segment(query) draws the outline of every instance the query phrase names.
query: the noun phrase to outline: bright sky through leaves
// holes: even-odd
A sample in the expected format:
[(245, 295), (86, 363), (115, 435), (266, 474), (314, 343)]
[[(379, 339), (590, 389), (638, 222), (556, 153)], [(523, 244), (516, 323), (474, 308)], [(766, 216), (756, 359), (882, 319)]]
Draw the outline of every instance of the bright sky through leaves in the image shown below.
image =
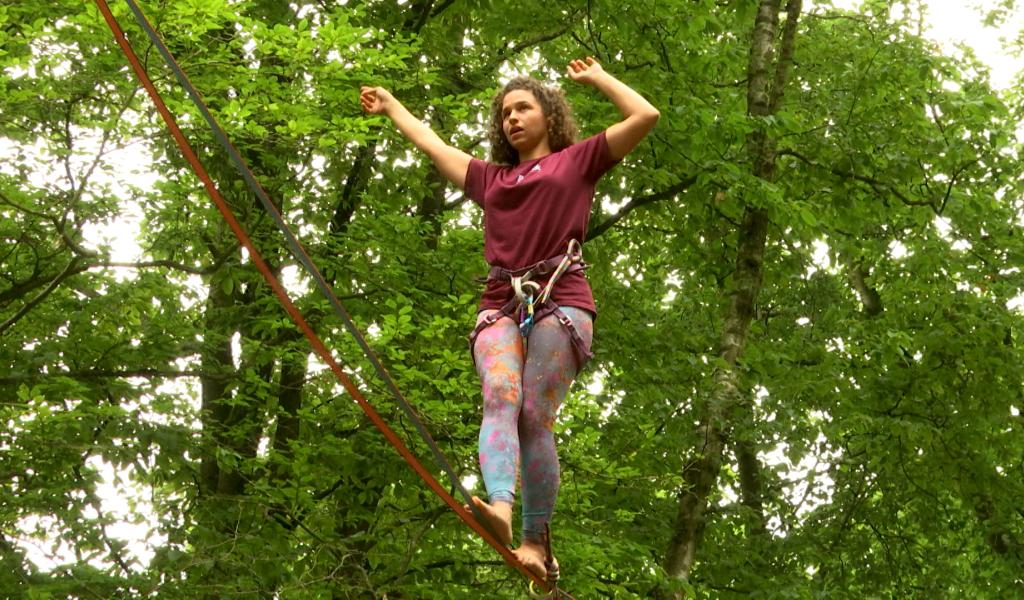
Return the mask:
[[(865, 586), (863, 597), (899, 596), (901, 582), (945, 582), (935, 597), (959, 592), (955, 575), (988, 577), (957, 561), (975, 560), (997, 570), (998, 527), (1015, 519), (1005, 497), (976, 502), (988, 488), (1011, 489), (1019, 466), (1019, 396), (1013, 398), (1020, 312), (1024, 307), (1013, 212), (1024, 204), (1008, 168), (1022, 59), (1002, 49), (1001, 39), (1020, 36), (1024, 5), (993, 30), (973, 3), (932, 2), (924, 36), (949, 56), (964, 42), (990, 67), (997, 99), (952, 62), (930, 61), (924, 47), (873, 21), (811, 19), (815, 6), (805, 0), (797, 56), (804, 85), (786, 93), (781, 113), (764, 119), (784, 150), (775, 182), (750, 174), (745, 72), (753, 16), (699, 2), (588, 2), (595, 16), (492, 14), (471, 3), (448, 3), (416, 37), (400, 11), (341, 10), (326, 24), (321, 3), (302, 9), (321, 37), (313, 39), (292, 14), (261, 14), (281, 5), (197, 0), (159, 4), (161, 23), (225, 118), (312, 247), (317, 264), (333, 275), (394, 370), (466, 466), (466, 481), (476, 482), (472, 462), (478, 390), (463, 338), (475, 304), (472, 275), (480, 272), (478, 210), (450, 188), (440, 194), (423, 158), (389, 129), (359, 113), (354, 89), (365, 80), (389, 86), (449, 139), (482, 157), (478, 116), (497, 75), (559, 61), (597, 38), (612, 47), (606, 62), (658, 102), (664, 118), (647, 145), (604, 180), (592, 224), (614, 224), (587, 246), (601, 312), (598, 359), (561, 412), (565, 502), (558, 507), (571, 570), (590, 594), (647, 594), (661, 566), (684, 467), (705, 440), (696, 429), (726, 363), (716, 351), (735, 281), (737, 231), (748, 202), (772, 209), (762, 294), (737, 373), (753, 391), (749, 422), (738, 420), (736, 441), (748, 434), (767, 483), (763, 515), (774, 546), (749, 538), (736, 448), (722, 453), (725, 475), (710, 495), (707, 541), (698, 551), (697, 583), (706, 594), (793, 567), (778, 588), (797, 597), (809, 589), (807, 574)], [(197, 548), (254, 547), (283, 561), (265, 568), (304, 590), (334, 577), (331, 550), (385, 529), (361, 568), (384, 590), (425, 598), (438, 591), (413, 588), (427, 565), (451, 564), (454, 540), (471, 545), (447, 516), (437, 516), (398, 462), (345, 410), (348, 401), (316, 362), (302, 372), (301, 428), (285, 475), (271, 470), (280, 397), (274, 393), (292, 345), (291, 327), (252, 284), (227, 235), (140, 96), (123, 129), (139, 132), (106, 158), (111, 169), (96, 174), (68, 222), (83, 214), (84, 249), (108, 248), (113, 263), (167, 259), (208, 274), (135, 265), (95, 266), (70, 279), (10, 331), (8, 379), (17, 391), (0, 458), (51, 486), (53, 504), (30, 505), (19, 477), (2, 500), (14, 507), (0, 543), (14, 542), (43, 573), (80, 561), (120, 578), (103, 535), (123, 543), (133, 572), (188, 584), (194, 567), (158, 552), (216, 560)], [(57, 231), (65, 182), (60, 107), (71, 107), (68, 146), (76, 179), (95, 155), (107, 108), (134, 86), (115, 47), (86, 57), (81, 68), (65, 58), (46, 67), (45, 42), (80, 28), (97, 47), (110, 40), (70, 1), (34, 30), (37, 56), (4, 71), (8, 100), (0, 100), (0, 155), (25, 157), (0, 164), (1, 215), (25, 232), (4, 233), (1, 263), (15, 283), (35, 263), (50, 282), (70, 258)], [(264, 538), (254, 527), (249, 538), (221, 539), (197, 512), (199, 465), (212, 463), (254, 478), (242, 497), (265, 507), (296, 501), (311, 528)], [(244, 387), (266, 421), (253, 460), (240, 460), (230, 438), (214, 438), (199, 408), (203, 351), (221, 333), (227, 341), (228, 402)], [(615, 112), (606, 99), (566, 85), (584, 130), (608, 126)], [(52, 377), (79, 369), (134, 369), (156, 365), (180, 374), (107, 379)], [(305, 311), (321, 309), (294, 265), (282, 271)], [(365, 373), (348, 338), (326, 325), (331, 347)], [(69, 102), (78, 80), (108, 82), (101, 97)], [(438, 196), (449, 208), (434, 231), (418, 220)], [(542, 41), (503, 64), (487, 62), (535, 35)], [(915, 564), (922, 539), (931, 548), (967, 548)], [(865, 317), (870, 291), (880, 291), (884, 314)], [(682, 190), (637, 209), (631, 202), (668, 189)], [(360, 148), (373, 148), (362, 180), (355, 167)], [(58, 442), (78, 435), (101, 441), (79, 448)], [(217, 313), (207, 303), (225, 289), (230, 303)], [(246, 207), (246, 191), (226, 186), (238, 206)], [(832, 534), (854, 536), (863, 546), (829, 541)], [(192, 118), (190, 134), (202, 148), (205, 135)], [(0, 322), (23, 303), (0, 303)], [(322, 42), (334, 59), (311, 60)], [(239, 569), (259, 559), (239, 549)], [(670, 18), (663, 11), (692, 11), (694, 19)], [(949, 181), (948, 210), (935, 210)], [(234, 69), (238, 53), (252, 61), (248, 69)], [(731, 546), (752, 550), (738, 563)], [(758, 564), (761, 549), (780, 562)], [(52, 56), (76, 48), (64, 41)], [(463, 571), (452, 585), (471, 584)]]

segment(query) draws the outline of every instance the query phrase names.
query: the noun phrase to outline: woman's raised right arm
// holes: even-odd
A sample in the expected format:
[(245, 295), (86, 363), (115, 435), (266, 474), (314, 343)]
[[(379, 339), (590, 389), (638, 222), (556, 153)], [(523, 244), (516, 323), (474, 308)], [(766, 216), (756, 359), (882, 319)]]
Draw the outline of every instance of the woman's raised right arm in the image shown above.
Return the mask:
[(402, 134), (421, 150), (426, 153), (442, 175), (460, 189), (464, 189), (466, 175), (472, 156), (446, 143), (427, 125), (415, 117), (383, 87), (361, 87), (360, 101), (365, 111), (371, 114), (383, 114), (391, 119)]

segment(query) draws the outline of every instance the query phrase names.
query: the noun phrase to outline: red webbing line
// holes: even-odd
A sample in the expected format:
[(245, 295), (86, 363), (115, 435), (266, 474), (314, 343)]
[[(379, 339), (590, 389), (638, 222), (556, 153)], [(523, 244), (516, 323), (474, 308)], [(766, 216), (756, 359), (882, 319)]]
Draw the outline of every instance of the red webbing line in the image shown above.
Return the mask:
[(272, 200), (256, 179), (244, 158), (228, 138), (226, 133), (206, 105), (201, 95), (148, 20), (135, 0), (124, 0), (142, 29), (208, 125), (215, 139), (222, 147), (244, 181), (283, 236), (293, 256), (304, 269), (372, 365), (377, 375), (386, 385), (397, 404), (427, 445), (439, 467), (449, 476), (453, 488), (461, 495), (464, 506), (469, 506), (475, 518), (486, 525), (483, 515), (473, 502), (471, 495), (462, 484), (460, 477), (439, 447), (420, 417), (401, 391), (335, 294), (333, 289), (316, 267)]
[(362, 395), (343, 370), (291, 300), (286, 291), (273, 274), (245, 231), (235, 217), (181, 131), (128, 41), (105, 0), (96, 0), (97, 5), (140, 81), (146, 89), (186, 159), (202, 182), (207, 192), (242, 245), (247, 249), (254, 264), (272, 289), (291, 318), (302, 331), (319, 357), (326, 363), (349, 394), (355, 399), (366, 415), (428, 486), (468, 525), (490, 545), (501, 554), (505, 561), (529, 579), (542, 584), (546, 583), (523, 566), (509, 549), (494, 538), (481, 523), (438, 483), (380, 416), (375, 409)]

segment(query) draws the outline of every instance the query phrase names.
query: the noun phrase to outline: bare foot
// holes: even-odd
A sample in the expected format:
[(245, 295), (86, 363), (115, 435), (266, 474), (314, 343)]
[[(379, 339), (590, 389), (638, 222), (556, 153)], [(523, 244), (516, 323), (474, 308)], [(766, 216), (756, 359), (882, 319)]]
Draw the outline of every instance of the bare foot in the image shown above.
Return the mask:
[(473, 495), (472, 501), (481, 514), (486, 525), (502, 544), (511, 545), (513, 538), (511, 523), (513, 508), (512, 504), (501, 501), (497, 501), (492, 505)]
[(523, 544), (512, 552), (522, 564), (541, 579), (545, 580), (547, 576), (547, 571), (545, 567), (546, 552), (544, 544), (524, 540)]

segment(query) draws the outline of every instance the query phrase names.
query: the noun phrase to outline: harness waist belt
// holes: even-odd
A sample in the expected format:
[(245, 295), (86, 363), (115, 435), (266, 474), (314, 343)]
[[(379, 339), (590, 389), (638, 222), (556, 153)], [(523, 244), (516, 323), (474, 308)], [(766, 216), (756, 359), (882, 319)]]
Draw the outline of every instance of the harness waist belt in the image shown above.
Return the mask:
[[(593, 355), (573, 323), (550, 298), (552, 289), (562, 275), (587, 269), (582, 257), (581, 246), (577, 240), (569, 240), (567, 252), (522, 268), (513, 270), (493, 265), (484, 281), (509, 281), (514, 288), (515, 296), (499, 309), (480, 320), (469, 337), (471, 356), (477, 338), (482, 331), (504, 317), (508, 317), (519, 323), (520, 331), (527, 343), (533, 325), (549, 315), (554, 315), (570, 336), (573, 348), (575, 349), (580, 369)], [(550, 274), (547, 283), (543, 287), (532, 278), (539, 277), (543, 278)]]
[(582, 261), (582, 255), (578, 254), (574, 256), (570, 256), (566, 254), (562, 254), (534, 264), (530, 266), (512, 270), (498, 266), (492, 266), (486, 278), (486, 281), (498, 280), (510, 280), (514, 277), (521, 277), (529, 273), (533, 276), (544, 276), (554, 272), (563, 260), (568, 256), (572, 262), (571, 264), (562, 274), (568, 273), (585, 269), (589, 266)]

